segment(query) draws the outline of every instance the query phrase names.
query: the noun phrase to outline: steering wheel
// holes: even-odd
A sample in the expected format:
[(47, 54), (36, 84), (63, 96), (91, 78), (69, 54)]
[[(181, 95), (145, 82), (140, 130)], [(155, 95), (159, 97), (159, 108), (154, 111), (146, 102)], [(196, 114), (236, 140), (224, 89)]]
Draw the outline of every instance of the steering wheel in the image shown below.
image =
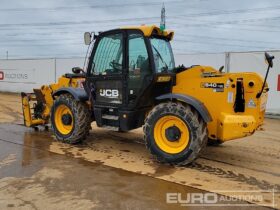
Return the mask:
[(116, 62), (115, 61), (114, 59), (113, 61), (111, 61), (109, 65), (111, 65), (109, 66), (113, 68), (113, 72), (117, 72), (122, 71), (122, 64), (120, 64)]

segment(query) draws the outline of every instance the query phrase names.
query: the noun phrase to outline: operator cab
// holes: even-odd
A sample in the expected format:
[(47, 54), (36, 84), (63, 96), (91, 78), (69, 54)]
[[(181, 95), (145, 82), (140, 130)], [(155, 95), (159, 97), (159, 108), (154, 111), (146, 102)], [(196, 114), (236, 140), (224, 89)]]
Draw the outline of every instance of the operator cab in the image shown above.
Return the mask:
[[(111, 119), (115, 118), (107, 115), (114, 115), (117, 122), (114, 123), (110, 126), (122, 126), (121, 130), (128, 130), (142, 126), (146, 112), (154, 106), (156, 97), (166, 93), (170, 93), (175, 79), (174, 68), (175, 67), (174, 58), (170, 43), (173, 36), (173, 32), (160, 31), (159, 27), (153, 26), (139, 26), (141, 27), (116, 29), (100, 33), (96, 38), (94, 43), (92, 52), (89, 59), (85, 88), (92, 101), (95, 117), (100, 118), (96, 120), (98, 125), (109, 124), (102, 117), (106, 116)], [(119, 117), (127, 116), (122, 120), (126, 122), (120, 123)], [(135, 118), (140, 120), (135, 122)]]

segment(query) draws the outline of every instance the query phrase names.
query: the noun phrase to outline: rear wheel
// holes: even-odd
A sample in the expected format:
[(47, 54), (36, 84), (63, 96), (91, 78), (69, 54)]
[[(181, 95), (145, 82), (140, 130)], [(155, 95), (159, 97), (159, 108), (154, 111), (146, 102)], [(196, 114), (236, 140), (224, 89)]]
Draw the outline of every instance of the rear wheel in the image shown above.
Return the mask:
[(153, 109), (149, 114), (145, 122), (144, 131), (144, 139), (147, 147), (157, 160), (161, 162), (170, 163), (180, 165), (185, 165), (192, 162), (201, 154), (207, 143), (207, 129), (206, 124), (196, 111), (189, 106), (178, 103), (169, 102), (160, 104), (153, 108)]
[(51, 115), (51, 122), (54, 133), (57, 139), (66, 143), (70, 143), (72, 144), (77, 143), (85, 139), (89, 132), (90, 128), (90, 123), (91, 121), (89, 108), (85, 103), (74, 100), (71, 95), (65, 94), (59, 96), (55, 101), (52, 108)]

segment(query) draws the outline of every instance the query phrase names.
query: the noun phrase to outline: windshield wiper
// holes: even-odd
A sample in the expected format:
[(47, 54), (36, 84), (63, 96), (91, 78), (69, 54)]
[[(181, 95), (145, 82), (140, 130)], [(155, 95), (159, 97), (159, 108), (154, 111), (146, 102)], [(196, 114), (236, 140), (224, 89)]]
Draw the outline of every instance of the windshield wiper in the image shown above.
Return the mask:
[[(153, 48), (156, 52), (162, 62), (165, 66), (165, 69), (162, 70), (168, 71), (168, 66), (164, 60), (163, 59), (161, 55), (157, 49), (156, 49), (154, 45), (152, 45)], [(164, 67), (163, 66), (163, 68), (164, 68)]]

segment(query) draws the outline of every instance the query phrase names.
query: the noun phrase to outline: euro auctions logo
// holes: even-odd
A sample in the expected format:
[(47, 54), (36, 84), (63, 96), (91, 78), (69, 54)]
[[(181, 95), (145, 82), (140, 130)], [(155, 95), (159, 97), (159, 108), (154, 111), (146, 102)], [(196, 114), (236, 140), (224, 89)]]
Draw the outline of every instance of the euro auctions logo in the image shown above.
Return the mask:
[(4, 72), (0, 71), (0, 80), (4, 80)]
[(260, 191), (219, 191), (211, 192), (183, 193), (185, 194), (179, 193), (166, 193), (166, 204), (178, 204), (181, 206), (221, 206), (227, 207), (230, 206), (234, 206), (238, 207), (245, 206), (266, 206), (270, 207), (275, 208), (276, 205), (275, 200), (275, 192), (278, 193), (273, 188), (272, 190)]

